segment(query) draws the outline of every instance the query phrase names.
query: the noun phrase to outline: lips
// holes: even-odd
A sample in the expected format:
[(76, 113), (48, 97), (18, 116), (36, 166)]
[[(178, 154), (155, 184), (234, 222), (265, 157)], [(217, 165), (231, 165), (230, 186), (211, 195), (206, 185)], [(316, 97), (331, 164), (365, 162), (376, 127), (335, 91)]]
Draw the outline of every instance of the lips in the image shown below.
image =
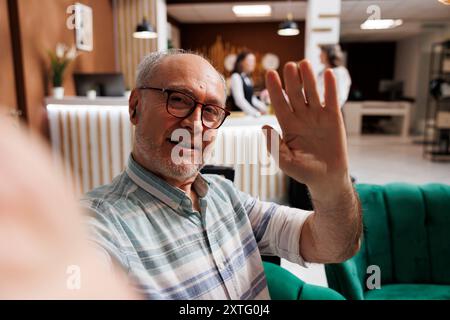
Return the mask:
[(198, 150), (201, 148), (196, 148), (194, 144), (195, 143), (192, 143), (181, 141), (182, 142), (173, 140), (170, 138), (165, 139), (171, 144), (175, 146), (178, 146), (184, 149)]

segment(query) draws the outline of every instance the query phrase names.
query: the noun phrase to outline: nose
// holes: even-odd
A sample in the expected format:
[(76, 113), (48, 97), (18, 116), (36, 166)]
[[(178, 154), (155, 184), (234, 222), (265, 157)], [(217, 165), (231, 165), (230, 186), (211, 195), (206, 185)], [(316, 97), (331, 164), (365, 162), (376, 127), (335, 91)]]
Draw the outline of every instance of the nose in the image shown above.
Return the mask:
[(187, 117), (183, 119), (182, 119), (181, 123), (180, 123), (182, 127), (187, 129), (191, 131), (191, 132), (195, 132), (196, 130), (200, 130), (201, 133), (203, 127), (202, 122), (201, 116), (202, 112), (202, 105), (198, 102), (193, 112)]

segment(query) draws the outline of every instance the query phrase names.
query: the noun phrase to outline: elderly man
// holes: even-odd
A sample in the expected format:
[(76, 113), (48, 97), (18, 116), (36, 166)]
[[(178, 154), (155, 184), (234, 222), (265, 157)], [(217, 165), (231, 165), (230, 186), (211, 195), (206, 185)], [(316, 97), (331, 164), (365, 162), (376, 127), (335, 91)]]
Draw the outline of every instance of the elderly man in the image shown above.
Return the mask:
[[(302, 265), (306, 262), (328, 263), (343, 261), (357, 253), (361, 232), (361, 215), (359, 202), (349, 178), (345, 132), (339, 108), (335, 80), (331, 70), (325, 73), (326, 106), (321, 105), (311, 67), (308, 62), (285, 64), (284, 73), (286, 95), (282, 89), (280, 78), (275, 71), (269, 71), (265, 79), (282, 132), (282, 140), (271, 127), (266, 127), (269, 136), (276, 135), (280, 143), (279, 166), (286, 174), (308, 186), (315, 209), (313, 213), (258, 200), (236, 189), (231, 182), (217, 176), (199, 174), (203, 162), (196, 161), (198, 152), (207, 155), (212, 151), (215, 135), (228, 114), (224, 107), (226, 97), (224, 79), (205, 59), (197, 55), (180, 51), (171, 51), (163, 53), (151, 53), (138, 66), (137, 82), (129, 101), (130, 120), (135, 127), (135, 141), (126, 170), (111, 183), (89, 192), (82, 202), (90, 211), (90, 225), (92, 237), (108, 261), (123, 268), (133, 280), (138, 291), (148, 299), (269, 299), (269, 295), (260, 254), (279, 256)], [(189, 133), (191, 140), (180, 142), (173, 133), (180, 130)], [(184, 161), (178, 161), (176, 154), (183, 154)]]

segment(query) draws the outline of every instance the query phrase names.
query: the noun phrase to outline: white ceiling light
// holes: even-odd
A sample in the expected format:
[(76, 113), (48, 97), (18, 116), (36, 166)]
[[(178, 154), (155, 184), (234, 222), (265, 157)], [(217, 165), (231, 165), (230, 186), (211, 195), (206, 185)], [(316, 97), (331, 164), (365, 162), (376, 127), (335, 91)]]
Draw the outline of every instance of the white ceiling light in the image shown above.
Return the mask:
[(400, 19), (368, 19), (362, 24), (361, 24), (360, 28), (364, 30), (371, 30), (378, 29), (376, 30), (383, 29), (389, 29), (397, 27), (403, 24), (403, 21)]
[(446, 5), (450, 5), (450, 0), (437, 0), (440, 2)]
[(284, 21), (280, 23), (277, 33), (281, 36), (294, 36), (299, 35), (300, 31), (296, 22), (293, 21), (293, 16), (290, 12), (287, 16), (287, 20)]
[(139, 39), (153, 39), (157, 37), (157, 33), (156, 33), (151, 25), (147, 20), (144, 16), (142, 22), (137, 25), (136, 30), (133, 34), (133, 37)]
[(262, 17), (271, 16), (271, 6), (269, 5), (236, 5), (232, 7), (232, 10), (237, 17)]

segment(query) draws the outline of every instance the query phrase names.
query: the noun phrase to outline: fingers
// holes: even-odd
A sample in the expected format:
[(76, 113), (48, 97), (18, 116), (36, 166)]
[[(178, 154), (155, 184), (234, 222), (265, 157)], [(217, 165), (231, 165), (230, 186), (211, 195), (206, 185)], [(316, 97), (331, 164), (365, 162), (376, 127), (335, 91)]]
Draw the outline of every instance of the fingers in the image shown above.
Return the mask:
[(338, 96), (336, 79), (332, 70), (328, 68), (325, 72), (324, 77), (325, 98), (325, 102), (326, 110), (332, 111), (336, 112), (339, 111), (339, 103)]
[(302, 91), (303, 87), (303, 82), (301, 74), (297, 64), (293, 62), (290, 62), (285, 64), (283, 71), (283, 74), (285, 82), (285, 86), (289, 100), (293, 110), (300, 108), (305, 107), (306, 103), (305, 98)]
[(315, 76), (310, 62), (306, 60), (300, 61), (299, 67), (303, 81), (304, 90), (305, 94), (306, 100), (309, 106), (318, 107), (322, 107), (317, 89)]
[(268, 90), (272, 105), (275, 111), (276, 116), (279, 121), (281, 125), (287, 121), (292, 115), (291, 113), (293, 112), (290, 106), (286, 100), (284, 96), (281, 84), (281, 81), (278, 74), (275, 70), (269, 70), (266, 74), (266, 86)]

